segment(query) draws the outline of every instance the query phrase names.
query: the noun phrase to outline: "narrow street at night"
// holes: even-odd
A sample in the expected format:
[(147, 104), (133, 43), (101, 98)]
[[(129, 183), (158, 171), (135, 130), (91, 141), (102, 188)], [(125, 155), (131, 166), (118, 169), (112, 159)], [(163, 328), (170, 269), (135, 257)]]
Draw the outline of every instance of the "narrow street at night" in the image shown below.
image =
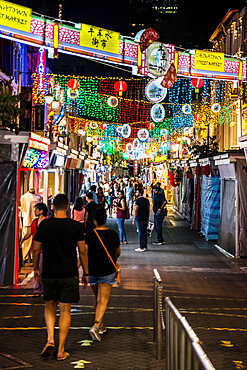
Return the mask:
[[(198, 336), (207, 355), (217, 370), (239, 369), (247, 366), (247, 350), (246, 346), (247, 316), (246, 312), (247, 302), (246, 294), (247, 268), (246, 260), (233, 260), (224, 256), (213, 246), (214, 242), (206, 242), (196, 231), (190, 230), (188, 223), (170, 208), (168, 216), (163, 227), (165, 238), (165, 244), (161, 246), (154, 246), (150, 243), (154, 236), (149, 239), (148, 252), (138, 253), (133, 250), (137, 247), (138, 235), (130, 220), (126, 222), (126, 230), (129, 244), (122, 246), (122, 254), (119, 260), (122, 270), (122, 281), (120, 286), (114, 286), (105, 318), (107, 330), (100, 343), (91, 342), (88, 331), (93, 321), (93, 296), (89, 287), (85, 290), (80, 287), (80, 303), (72, 306), (72, 321), (66, 348), (71, 355), (69, 359), (58, 365), (55, 356), (44, 360), (39, 354), (45, 342), (45, 323), (43, 313), (44, 307), (42, 297), (33, 297), (33, 279), (26, 278), (21, 284), (10, 287), (0, 287), (1, 307), (0, 357), (1, 369), (24, 368), (33, 367), (39, 369), (72, 369), (84, 365), (85, 369), (113, 370), (118, 369), (165, 369), (165, 360), (155, 360), (153, 338), (153, 269), (157, 268), (163, 280), (164, 294), (168, 296), (188, 321)], [(108, 227), (116, 228), (116, 219), (109, 219)]]
[(196, 0), (0, 0), (0, 370), (24, 369), (165, 370), (247, 370), (247, 39), (247, 0), (208, 1), (203, 3)]

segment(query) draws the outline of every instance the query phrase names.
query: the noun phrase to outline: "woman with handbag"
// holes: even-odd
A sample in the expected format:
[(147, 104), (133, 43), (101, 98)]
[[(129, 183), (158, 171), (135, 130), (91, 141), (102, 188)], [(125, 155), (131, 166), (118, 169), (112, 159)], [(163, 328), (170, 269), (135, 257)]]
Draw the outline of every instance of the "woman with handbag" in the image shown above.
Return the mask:
[(101, 341), (100, 334), (103, 334), (106, 330), (103, 323), (103, 319), (111, 293), (112, 285), (116, 283), (116, 276), (118, 268), (117, 263), (117, 259), (121, 254), (119, 238), (116, 232), (106, 227), (106, 210), (102, 208), (99, 208), (94, 211), (93, 218), (96, 228), (92, 230), (87, 234), (85, 243), (88, 251), (89, 275), (89, 282), (95, 296), (95, 301), (94, 305), (95, 313), (95, 323), (89, 331), (93, 341)]

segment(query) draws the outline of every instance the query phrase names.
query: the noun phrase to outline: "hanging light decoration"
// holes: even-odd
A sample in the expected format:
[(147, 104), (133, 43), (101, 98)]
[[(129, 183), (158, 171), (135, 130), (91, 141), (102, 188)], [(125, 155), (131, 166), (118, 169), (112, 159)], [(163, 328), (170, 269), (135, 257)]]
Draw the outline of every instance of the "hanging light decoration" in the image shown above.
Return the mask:
[(191, 114), (192, 109), (190, 104), (183, 104), (182, 108), (182, 112), (185, 114)]
[(199, 91), (199, 89), (203, 87), (204, 83), (203, 79), (199, 78), (193, 78), (191, 81), (192, 88), (193, 87), (195, 88), (196, 98), (197, 99), (198, 99)]
[(114, 108), (118, 106), (118, 101), (117, 97), (113, 96), (110, 96), (107, 101), (107, 103), (109, 106)]
[(122, 96), (122, 93), (126, 91), (127, 89), (127, 83), (124, 81), (117, 81), (114, 85), (114, 89), (119, 92), (119, 96)]
[(79, 94), (79, 90), (77, 89), (73, 89), (69, 88), (67, 91), (67, 94), (70, 99), (72, 99), (72, 100), (77, 98)]
[(67, 84), (70, 89), (74, 90), (79, 89), (80, 85), (80, 82), (78, 80), (74, 79), (70, 79)]
[(194, 119), (197, 121), (200, 121), (202, 119), (202, 115), (199, 113), (198, 113), (194, 115)]
[(204, 83), (203, 79), (199, 78), (193, 78), (191, 81), (191, 83), (192, 87), (197, 88), (202, 88), (204, 84)]
[(213, 113), (219, 113), (221, 108), (220, 104), (218, 103), (214, 103), (211, 108)]

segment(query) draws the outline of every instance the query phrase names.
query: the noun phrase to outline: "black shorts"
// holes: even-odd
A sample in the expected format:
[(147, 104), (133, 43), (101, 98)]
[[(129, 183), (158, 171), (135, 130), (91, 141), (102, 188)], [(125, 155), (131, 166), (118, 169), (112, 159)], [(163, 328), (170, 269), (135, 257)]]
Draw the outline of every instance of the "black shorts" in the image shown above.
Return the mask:
[(45, 301), (53, 300), (56, 301), (63, 303), (76, 303), (78, 302), (80, 297), (79, 294), (79, 278), (77, 277), (69, 277), (71, 278), (49, 279), (42, 279), (43, 285), (43, 297)]

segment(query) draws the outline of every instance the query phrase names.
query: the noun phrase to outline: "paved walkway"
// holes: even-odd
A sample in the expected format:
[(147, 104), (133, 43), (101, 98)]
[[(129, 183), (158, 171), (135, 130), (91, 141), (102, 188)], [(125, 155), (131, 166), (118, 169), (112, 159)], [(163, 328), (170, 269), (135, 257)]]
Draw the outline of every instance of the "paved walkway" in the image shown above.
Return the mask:
[[(212, 242), (206, 242), (197, 232), (190, 230), (189, 225), (178, 215), (169, 210), (168, 218), (164, 224), (166, 244), (162, 246), (149, 246), (149, 251), (144, 253), (136, 253), (138, 235), (128, 219), (126, 227), (129, 244), (123, 247), (120, 262), (122, 269), (122, 283), (120, 287), (114, 287), (105, 319), (108, 330), (101, 343), (92, 343), (87, 331), (93, 322), (93, 296), (89, 287), (85, 291), (81, 286), (81, 298), (79, 303), (73, 306), (71, 327), (66, 348), (71, 355), (69, 359), (59, 365), (54, 357), (44, 361), (39, 355), (46, 338), (42, 298), (33, 298), (32, 293), (33, 279), (24, 280), (22, 284), (14, 287), (0, 287), (0, 368), (7, 368), (68, 369), (79, 368), (104, 370), (127, 369), (165, 369), (164, 361), (155, 360), (154, 353), (152, 322), (152, 286), (153, 268), (158, 268), (163, 280), (165, 296), (169, 296), (191, 325), (202, 342), (205, 351), (217, 370), (240, 369), (247, 368), (247, 348), (246, 344), (247, 332), (247, 261), (242, 259), (238, 261), (228, 259), (217, 251)], [(110, 220), (109, 225), (115, 228), (115, 220)]]

